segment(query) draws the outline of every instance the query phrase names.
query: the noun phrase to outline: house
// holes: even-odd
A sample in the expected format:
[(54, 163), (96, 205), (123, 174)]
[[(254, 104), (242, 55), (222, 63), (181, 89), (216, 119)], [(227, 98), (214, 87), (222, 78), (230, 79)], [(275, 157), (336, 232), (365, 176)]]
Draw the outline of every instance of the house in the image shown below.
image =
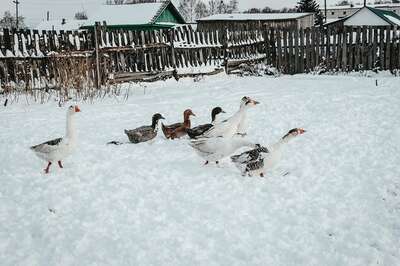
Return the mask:
[(357, 11), (353, 14), (344, 18), (329, 22), (324, 25), (331, 26), (339, 26), (337, 25), (344, 26), (400, 26), (400, 16), (396, 14), (396, 13), (392, 11), (388, 11), (367, 6), (365, 6)]
[(255, 14), (239, 13), (237, 14), (218, 14), (203, 18), (197, 20), (198, 24), (198, 30), (203, 31), (211, 30), (211, 31), (228, 29), (231, 30), (245, 30), (258, 29), (266, 27), (281, 28), (289, 28), (296, 29), (313, 27), (314, 23), (314, 13), (259, 13)]
[[(362, 5), (347, 5), (343, 6), (339, 6), (327, 7), (327, 11), (326, 18), (328, 22), (331, 21), (341, 19), (349, 16), (352, 15), (365, 6)], [(395, 13), (400, 16), (400, 3), (387, 3), (385, 4), (380, 4), (368, 5), (368, 6), (385, 11), (390, 11)], [(321, 10), (322, 14), (324, 14), (325, 10), (324, 8), (319, 9)]]
[(107, 28), (114, 29), (143, 30), (153, 30), (171, 28), (179, 24), (185, 24), (185, 20), (170, 0), (165, 1), (151, 2), (141, 3), (141, 2), (133, 4), (113, 5), (102, 5), (98, 10), (93, 13), (85, 23), (82, 28), (87, 29), (94, 26), (95, 22), (106, 23)]
[(62, 18), (64, 19), (50, 20), (43, 21), (34, 27), (34, 29), (41, 31), (46, 30), (46, 31), (50, 30), (57, 31), (63, 30), (64, 31), (72, 31), (79, 30), (80, 27), (84, 25), (85, 21), (86, 20), (82, 20), (68, 19)]

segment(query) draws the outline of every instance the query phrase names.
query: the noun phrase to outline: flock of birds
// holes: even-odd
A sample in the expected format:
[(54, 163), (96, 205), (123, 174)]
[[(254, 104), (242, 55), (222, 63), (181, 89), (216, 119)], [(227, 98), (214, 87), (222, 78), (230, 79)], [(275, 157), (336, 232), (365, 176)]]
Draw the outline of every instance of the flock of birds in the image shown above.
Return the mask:
[[(183, 115), (184, 121), (179, 123), (168, 125), (161, 124), (162, 131), (167, 139), (174, 140), (188, 135), (190, 139), (190, 145), (196, 152), (200, 156), (205, 159), (205, 164), (212, 162), (218, 164), (220, 160), (230, 156), (231, 160), (241, 172), (243, 176), (259, 176), (263, 177), (266, 170), (274, 167), (280, 159), (282, 155), (283, 148), (289, 141), (306, 132), (303, 128), (296, 128), (292, 129), (273, 145), (267, 148), (249, 141), (244, 137), (246, 136), (247, 122), (246, 116), (247, 110), (259, 104), (260, 103), (248, 97), (242, 97), (239, 110), (228, 119), (219, 119), (220, 114), (225, 113), (220, 107), (213, 108), (211, 115), (212, 118), (211, 123), (197, 126), (192, 129), (191, 124), (190, 117), (196, 115), (189, 109), (185, 110)], [(62, 161), (67, 156), (72, 153), (76, 146), (76, 133), (74, 115), (81, 111), (77, 105), (68, 107), (67, 116), (67, 123), (66, 136), (45, 142), (31, 147), (38, 157), (47, 162), (47, 167), (44, 169), (45, 173), (49, 173), (50, 166), (57, 161), (60, 168), (63, 168)], [(157, 136), (160, 120), (166, 119), (161, 114), (157, 113), (152, 116), (152, 124), (148, 126), (144, 126), (131, 130), (124, 130), (130, 142), (136, 144), (146, 142), (153, 139)], [(240, 154), (231, 156), (237, 150), (243, 147), (250, 147), (251, 149)], [(112, 141), (108, 144), (123, 144), (120, 142)]]

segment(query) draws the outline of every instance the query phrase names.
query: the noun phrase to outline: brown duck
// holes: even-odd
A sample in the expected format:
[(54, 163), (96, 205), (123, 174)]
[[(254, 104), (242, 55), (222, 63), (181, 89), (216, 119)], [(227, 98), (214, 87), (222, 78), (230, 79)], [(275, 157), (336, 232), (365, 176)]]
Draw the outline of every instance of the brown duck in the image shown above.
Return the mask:
[(184, 118), (184, 122), (182, 123), (177, 123), (170, 125), (166, 125), (162, 124), (162, 130), (164, 134), (167, 139), (172, 139), (179, 138), (186, 135), (187, 133), (187, 129), (191, 129), (191, 125), (190, 116), (195, 116), (191, 109), (186, 109), (183, 114)]

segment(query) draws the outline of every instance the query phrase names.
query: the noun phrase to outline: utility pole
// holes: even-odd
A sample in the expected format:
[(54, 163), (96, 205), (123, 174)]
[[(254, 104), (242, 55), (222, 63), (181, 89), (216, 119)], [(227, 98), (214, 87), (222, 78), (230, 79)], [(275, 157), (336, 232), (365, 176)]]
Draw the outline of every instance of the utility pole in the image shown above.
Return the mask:
[(16, 7), (16, 28), (18, 31), (19, 27), (19, 16), (18, 12), (19, 10), (18, 5), (21, 3), (17, 0), (14, 0), (13, 3), (15, 3)]
[(325, 23), (327, 23), (327, 2), (328, 1), (324, 0), (324, 7), (325, 19)]

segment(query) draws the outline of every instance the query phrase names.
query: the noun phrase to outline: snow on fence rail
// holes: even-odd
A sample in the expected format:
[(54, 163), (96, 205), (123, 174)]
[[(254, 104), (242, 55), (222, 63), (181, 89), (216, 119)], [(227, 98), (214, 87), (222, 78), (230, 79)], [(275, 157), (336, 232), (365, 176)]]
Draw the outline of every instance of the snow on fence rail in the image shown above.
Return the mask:
[(64, 90), (68, 88), (99, 88), (105, 85), (119, 82), (147, 80), (151, 81), (164, 78), (186, 76), (197, 72), (203, 75), (208, 72), (217, 73), (215, 69), (224, 66), (228, 73), (243, 62), (264, 60), (282, 71), (289, 74), (308, 72), (322, 65), (327, 70), (347, 71), (379, 68), (387, 70), (400, 69), (400, 45), (398, 29), (389, 27), (360, 27), (316, 28), (295, 30), (266, 28), (262, 30), (246, 31), (201, 32), (185, 26), (170, 30), (144, 31), (110, 30), (97, 24), (94, 30), (74, 32), (38, 31), (10, 31), (5, 28), (0, 38), (0, 76), (1, 92), (14, 89), (30, 90), (39, 89), (51, 89)]

